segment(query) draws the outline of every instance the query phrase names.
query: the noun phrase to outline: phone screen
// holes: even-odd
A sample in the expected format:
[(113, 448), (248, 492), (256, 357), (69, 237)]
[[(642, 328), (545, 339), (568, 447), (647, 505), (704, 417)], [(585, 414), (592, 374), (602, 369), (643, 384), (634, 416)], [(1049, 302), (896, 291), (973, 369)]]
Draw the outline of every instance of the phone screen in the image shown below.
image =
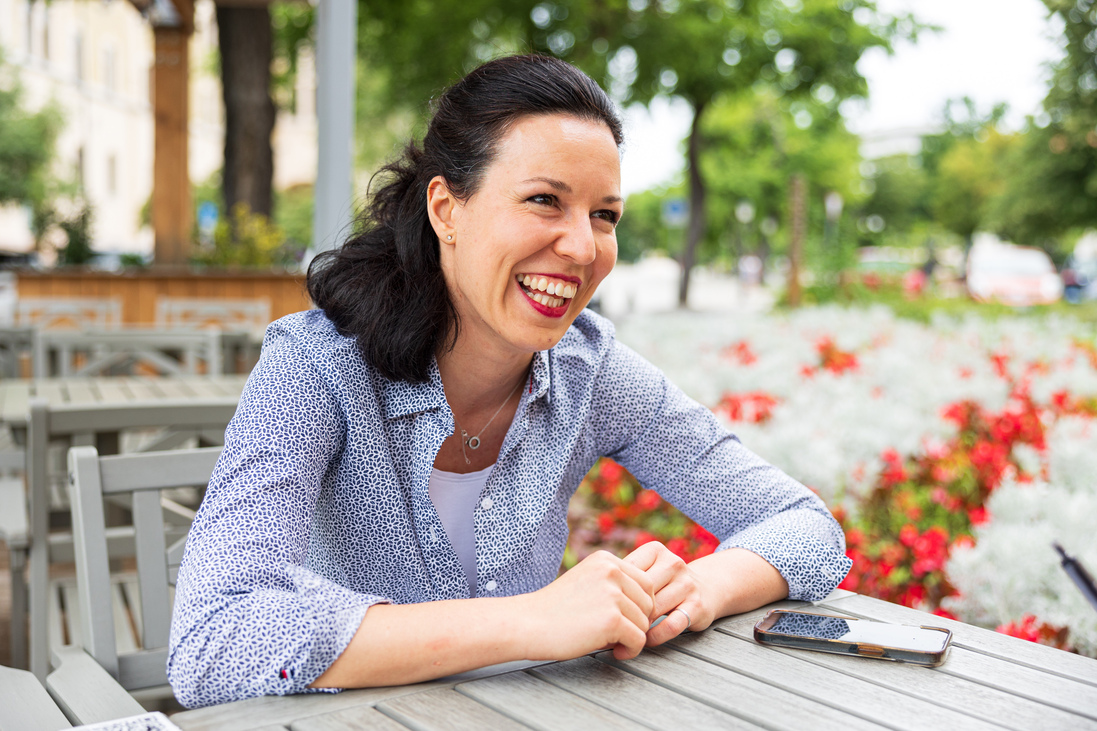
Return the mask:
[(948, 639), (948, 633), (902, 625), (895, 625), (872, 621), (847, 619), (791, 612), (780, 612), (776, 621), (768, 631), (772, 633), (888, 647), (896, 647), (921, 652), (933, 653), (942, 651)]

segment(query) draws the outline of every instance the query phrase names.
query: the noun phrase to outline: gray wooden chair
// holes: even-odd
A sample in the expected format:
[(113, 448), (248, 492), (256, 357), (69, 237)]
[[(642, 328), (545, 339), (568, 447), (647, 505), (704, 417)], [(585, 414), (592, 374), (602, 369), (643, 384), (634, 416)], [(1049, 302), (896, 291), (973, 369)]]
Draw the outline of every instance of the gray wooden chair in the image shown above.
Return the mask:
[[(161, 492), (167, 489), (207, 484), (221, 447), (100, 457), (94, 446), (72, 447), (68, 455), (76, 564), (76, 583), (79, 596), (82, 652), (75, 645), (54, 653), (58, 668), (47, 677), (46, 686), (72, 720), (87, 723), (119, 717), (116, 709), (102, 710), (100, 693), (90, 686), (81, 668), (88, 668), (88, 657), (129, 693), (166, 686), (166, 663), (174, 584), (185, 538), (168, 543)], [(126, 497), (131, 501), (136, 543), (136, 575), (139, 593), (127, 605), (128, 616), (118, 617), (108, 546), (105, 505), (110, 498)], [(120, 653), (117, 627), (139, 627), (138, 647)]]
[(86, 330), (80, 331), (43, 331), (38, 333), (34, 343), (33, 366), (37, 378), (114, 375), (133, 375), (142, 372), (158, 375), (222, 375), (224, 371), (222, 333), (216, 326), (197, 330), (163, 330), (153, 329), (137, 331)]
[[(103, 454), (119, 453), (123, 431), (165, 427), (160, 433), (139, 447), (144, 452), (176, 449), (194, 444), (214, 445), (223, 443), (225, 427), (236, 411), (237, 397), (226, 397), (218, 399), (182, 400), (112, 406), (94, 405), (69, 405), (50, 407), (44, 399), (33, 399), (30, 406), (26, 445), (29, 549), (27, 579), (30, 634), (30, 670), (42, 681), (49, 671), (50, 648), (58, 643), (56, 612), (58, 591), (63, 607), (65, 591), (74, 596), (62, 583), (50, 590), (49, 567), (51, 563), (79, 560), (79, 555), (73, 546), (73, 533), (50, 531), (51, 513), (68, 513), (67, 497), (52, 478), (50, 461), (51, 447), (94, 446)], [(134, 543), (133, 531), (120, 526), (108, 532), (113, 555), (132, 555)], [(177, 527), (185, 530), (193, 514), (184, 506), (168, 502), (168, 515)], [(13, 634), (24, 626), (22, 620), (13, 615)], [(52, 644), (50, 628), (51, 606), (55, 618)], [(23, 576), (12, 574), (13, 587)]]
[(71, 724), (40, 682), (28, 671), (0, 666), (0, 731), (25, 731), (31, 729), (38, 731), (52, 731), (71, 728)]
[(40, 298), (21, 298), (16, 302), (15, 325), (32, 326), (40, 330), (67, 329), (79, 330), (92, 329), (119, 329), (122, 323), (122, 301), (114, 298), (81, 298), (44, 297)]
[(271, 321), (271, 304), (269, 298), (184, 298), (160, 297), (157, 301), (155, 321), (158, 327), (169, 328), (201, 328), (213, 325), (226, 330), (262, 331)]

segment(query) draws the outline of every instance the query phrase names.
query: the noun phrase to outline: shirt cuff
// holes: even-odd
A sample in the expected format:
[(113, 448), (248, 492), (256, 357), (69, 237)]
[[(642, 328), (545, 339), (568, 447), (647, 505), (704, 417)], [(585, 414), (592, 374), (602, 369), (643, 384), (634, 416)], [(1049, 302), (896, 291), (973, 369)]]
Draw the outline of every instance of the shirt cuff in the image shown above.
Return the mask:
[(812, 530), (804, 524), (804, 518), (785, 513), (774, 516), (763, 523), (752, 526), (728, 538), (716, 549), (743, 548), (757, 554), (777, 569), (788, 584), (790, 600), (815, 601), (823, 599), (844, 579), (853, 562), (843, 554), (843, 546), (828, 537), (821, 537), (819, 533), (829, 533), (825, 530)]

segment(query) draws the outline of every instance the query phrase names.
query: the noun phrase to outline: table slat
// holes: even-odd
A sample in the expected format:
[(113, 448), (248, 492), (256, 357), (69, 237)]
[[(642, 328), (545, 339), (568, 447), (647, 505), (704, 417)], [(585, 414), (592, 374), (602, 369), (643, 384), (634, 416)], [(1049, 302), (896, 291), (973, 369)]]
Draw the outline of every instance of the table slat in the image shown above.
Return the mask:
[(405, 725), (418, 731), (480, 731), (484, 729), (497, 729), (501, 731), (519, 730), (527, 727), (467, 696), (450, 689), (440, 689), (398, 698), (378, 704), (378, 710)]
[(885, 718), (894, 719), (889, 725), (895, 728), (915, 731), (929, 727), (990, 731), (998, 725), (940, 705), (934, 701), (907, 694), (901, 690), (908, 679), (915, 680), (925, 669), (908, 665), (894, 682), (884, 687), (863, 679), (838, 673), (833, 669), (785, 654), (773, 652), (771, 647), (761, 645), (719, 632), (707, 632), (681, 637), (671, 642), (674, 648), (774, 685), (785, 688), (803, 696), (869, 720)]
[(406, 727), (370, 706), (364, 706), (302, 719), (289, 725), (290, 731), (357, 731), (361, 730), (372, 731), (406, 731)]
[(126, 388), (124, 382), (120, 379), (108, 378), (103, 378), (95, 380), (95, 387), (98, 391), (99, 401), (103, 403), (116, 404), (128, 403), (133, 400), (132, 393)]
[(13, 381), (0, 384), (4, 395), (0, 408), (0, 420), (6, 423), (25, 427), (28, 418), (30, 391), (30, 383), (25, 381)]
[(461, 684), (455, 690), (534, 729), (584, 728), (617, 729), (624, 731), (649, 728), (547, 682), (536, 678), (525, 672), (516, 672)]
[(127, 387), (131, 393), (133, 401), (159, 400), (163, 398), (160, 393), (153, 385), (153, 379), (146, 379), (134, 377), (119, 377), (119, 381)]
[(99, 399), (93, 390), (88, 379), (77, 379), (68, 379), (65, 384), (68, 395), (68, 403), (73, 404), (92, 404), (98, 402)]
[(659, 647), (647, 649), (636, 658), (628, 661), (616, 661), (609, 652), (596, 656), (598, 660), (608, 663), (679, 693), (760, 725), (771, 728), (775, 726), (818, 730), (851, 731), (855, 729), (880, 729), (879, 724), (870, 722), (755, 679), (672, 649)]
[(172, 716), (172, 721), (187, 731), (250, 731), (271, 724), (291, 724), (297, 720), (357, 707), (371, 707), (384, 700), (421, 692), (434, 686), (430, 684), (352, 690), (335, 695), (327, 694), (315, 694), (284, 696), (264, 696), (187, 711)]
[[(1036, 728), (1087, 728), (1087, 721), (1074, 714), (973, 681), (925, 668), (913, 669), (900, 663), (787, 648), (770, 647), (780, 653), (889, 688), (898, 689), (942, 706), (985, 718), (1008, 728), (1025, 731)], [(718, 630), (753, 643), (753, 621), (749, 619), (738, 624), (725, 624)]]
[(68, 403), (68, 396), (62, 380), (54, 380), (40, 379), (35, 381), (32, 387), (34, 395), (44, 398), (52, 405), (59, 404)]
[(951, 648), (947, 662), (939, 668), (941, 672), (983, 683), (1022, 697), (1028, 698), (1097, 720), (1097, 689), (1093, 686), (995, 657), (970, 650), (961, 646)]
[(692, 730), (757, 729), (761, 727), (601, 662), (585, 657), (570, 661), (548, 665), (527, 672), (533, 675), (624, 716), (659, 728), (674, 729), (688, 728)]
[(986, 629), (941, 617), (933, 616), (931, 623), (925, 612), (861, 595), (847, 597), (819, 604), (855, 616), (895, 623), (920, 624), (929, 622), (933, 625), (949, 629), (953, 632), (953, 644), (1005, 659), (1012, 663), (1019, 663), (1097, 686), (1097, 660), (1024, 640)]

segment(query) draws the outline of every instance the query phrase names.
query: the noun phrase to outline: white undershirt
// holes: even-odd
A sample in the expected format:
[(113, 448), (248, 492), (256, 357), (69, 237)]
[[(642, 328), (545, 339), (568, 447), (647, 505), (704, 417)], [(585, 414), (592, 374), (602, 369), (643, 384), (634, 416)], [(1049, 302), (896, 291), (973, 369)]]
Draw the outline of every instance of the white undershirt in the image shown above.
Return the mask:
[(482, 470), (464, 474), (445, 472), (433, 468), (429, 483), (429, 494), (449, 539), (459, 558), (467, 578), (471, 596), (476, 597), (477, 574), (474, 523), (474, 513), (482, 491), (494, 467), (493, 465)]

